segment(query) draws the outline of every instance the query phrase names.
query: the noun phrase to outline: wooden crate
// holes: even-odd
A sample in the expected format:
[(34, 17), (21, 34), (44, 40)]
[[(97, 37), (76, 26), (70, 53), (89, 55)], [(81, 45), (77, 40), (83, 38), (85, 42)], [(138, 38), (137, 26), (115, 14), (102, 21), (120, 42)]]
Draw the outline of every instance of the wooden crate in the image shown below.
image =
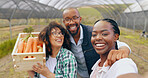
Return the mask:
[[(18, 44), (20, 40), (20, 39), (24, 38), (29, 34), (25, 33), (19, 33), (19, 35), (16, 42), (13, 50), (12, 55), (14, 66), (15, 71), (19, 72), (20, 71), (25, 71), (32, 70), (32, 66), (34, 65), (38, 65), (36, 64), (39, 63), (43, 65), (45, 65), (46, 60), (46, 56), (45, 49), (46, 51), (45, 46), (44, 42), (43, 44), (43, 52), (39, 52), (27, 53), (17, 53), (18, 47), (17, 49), (18, 45)], [(36, 35), (34, 36), (38, 36), (39, 32), (32, 32), (31, 34)], [(23, 58), (27, 56), (34, 56), (34, 58)]]

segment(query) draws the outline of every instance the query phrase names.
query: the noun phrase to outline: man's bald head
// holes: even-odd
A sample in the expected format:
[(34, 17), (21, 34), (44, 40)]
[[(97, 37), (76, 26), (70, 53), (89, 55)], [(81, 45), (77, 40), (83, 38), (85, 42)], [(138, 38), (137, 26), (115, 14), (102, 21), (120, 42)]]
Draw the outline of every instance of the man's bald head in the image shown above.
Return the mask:
[(77, 13), (80, 17), (80, 14), (77, 8), (66, 8), (65, 10), (64, 8), (63, 14), (63, 18), (65, 14), (71, 11), (73, 11), (77, 12)]

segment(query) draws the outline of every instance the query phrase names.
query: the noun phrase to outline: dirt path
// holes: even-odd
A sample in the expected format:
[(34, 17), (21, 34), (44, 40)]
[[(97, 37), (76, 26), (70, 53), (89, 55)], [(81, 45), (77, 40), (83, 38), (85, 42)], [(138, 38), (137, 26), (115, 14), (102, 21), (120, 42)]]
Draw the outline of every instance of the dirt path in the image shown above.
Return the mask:
[(26, 72), (16, 72), (14, 71), (12, 59), (11, 54), (10, 54), (6, 56), (1, 59), (0, 60), (0, 78), (27, 78), (28, 76)]
[(10, 54), (6, 56), (1, 59), (0, 60), (0, 78), (27, 78), (28, 76), (26, 72), (15, 72), (13, 66), (12, 57), (11, 59), (11, 54)]

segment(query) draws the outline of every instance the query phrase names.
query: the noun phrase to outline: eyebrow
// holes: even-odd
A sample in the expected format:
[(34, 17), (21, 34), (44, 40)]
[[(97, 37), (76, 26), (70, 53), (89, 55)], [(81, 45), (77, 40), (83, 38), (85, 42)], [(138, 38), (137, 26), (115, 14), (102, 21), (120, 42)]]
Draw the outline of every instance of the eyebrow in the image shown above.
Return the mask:
[(80, 17), (76, 15), (75, 15), (72, 17)]
[[(101, 32), (108, 31), (107, 29), (103, 29), (105, 30), (101, 30)], [(96, 31), (91, 31), (94, 32), (98, 32)]]
[(59, 30), (54, 30), (56, 31), (50, 31), (53, 32), (63, 32)]
[[(76, 15), (75, 15), (73, 17), (72, 15), (72, 19), (74, 17), (80, 17)], [(64, 19), (68, 18), (70, 17), (67, 17)]]
[(105, 30), (101, 30), (101, 32), (108, 31), (107, 29), (103, 29)]

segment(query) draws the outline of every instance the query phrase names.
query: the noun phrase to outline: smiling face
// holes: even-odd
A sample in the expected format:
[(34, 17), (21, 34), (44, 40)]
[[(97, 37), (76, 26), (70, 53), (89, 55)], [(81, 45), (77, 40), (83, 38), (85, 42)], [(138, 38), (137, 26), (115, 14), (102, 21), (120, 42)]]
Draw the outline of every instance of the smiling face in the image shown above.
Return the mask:
[(63, 22), (65, 25), (70, 34), (73, 36), (77, 35), (79, 30), (80, 30), (80, 26), (81, 18), (78, 11), (75, 9), (68, 9), (64, 11), (63, 14)]
[(50, 33), (52, 34), (49, 36), (49, 40), (51, 44), (52, 47), (61, 47), (63, 44), (64, 40), (64, 36), (61, 31), (58, 27), (54, 27), (56, 28), (52, 28)]
[(94, 48), (98, 54), (104, 54), (108, 53), (111, 49), (115, 49), (115, 43), (119, 36), (118, 34), (114, 34), (114, 31), (112, 27), (114, 27), (108, 22), (104, 21), (100, 21), (98, 22), (94, 25), (91, 39), (91, 42)]

